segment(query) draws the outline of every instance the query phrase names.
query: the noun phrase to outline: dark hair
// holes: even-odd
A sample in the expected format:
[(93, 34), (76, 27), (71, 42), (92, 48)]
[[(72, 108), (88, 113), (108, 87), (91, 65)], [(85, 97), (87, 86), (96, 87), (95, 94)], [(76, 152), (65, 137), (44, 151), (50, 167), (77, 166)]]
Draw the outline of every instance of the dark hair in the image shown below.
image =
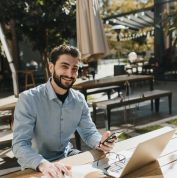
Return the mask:
[(62, 45), (58, 46), (52, 49), (52, 50), (50, 54), (50, 63), (51, 61), (54, 65), (55, 64), (59, 57), (59, 56), (64, 54), (71, 55), (73, 57), (78, 57), (80, 60), (81, 55), (79, 50), (75, 47), (67, 45)]

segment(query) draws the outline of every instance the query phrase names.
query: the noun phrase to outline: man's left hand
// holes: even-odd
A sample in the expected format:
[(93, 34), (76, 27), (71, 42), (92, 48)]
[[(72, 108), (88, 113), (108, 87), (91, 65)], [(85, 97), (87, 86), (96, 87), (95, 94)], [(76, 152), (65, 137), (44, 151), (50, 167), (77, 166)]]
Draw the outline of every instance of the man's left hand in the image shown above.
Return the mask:
[(103, 144), (103, 141), (107, 139), (111, 134), (111, 132), (110, 131), (106, 131), (102, 136), (101, 140), (99, 144), (96, 148), (99, 150), (101, 150), (105, 152), (108, 152), (112, 150), (114, 146), (115, 142), (114, 140), (112, 143), (104, 142)]

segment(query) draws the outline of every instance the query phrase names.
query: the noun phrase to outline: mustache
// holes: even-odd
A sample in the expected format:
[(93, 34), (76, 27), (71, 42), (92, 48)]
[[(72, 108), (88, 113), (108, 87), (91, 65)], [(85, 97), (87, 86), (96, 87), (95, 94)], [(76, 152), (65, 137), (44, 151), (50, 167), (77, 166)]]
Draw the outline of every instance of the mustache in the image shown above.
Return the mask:
[(73, 77), (69, 77), (64, 75), (60, 75), (60, 78), (64, 78), (74, 80), (74, 78)]

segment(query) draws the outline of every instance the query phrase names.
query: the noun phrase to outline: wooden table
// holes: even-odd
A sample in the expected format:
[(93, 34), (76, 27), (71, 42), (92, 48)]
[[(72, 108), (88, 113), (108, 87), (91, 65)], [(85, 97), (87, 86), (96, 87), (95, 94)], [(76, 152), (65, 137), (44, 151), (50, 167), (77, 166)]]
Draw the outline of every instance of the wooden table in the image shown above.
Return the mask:
[(129, 94), (129, 84), (135, 82), (145, 81), (149, 81), (150, 90), (153, 90), (153, 76), (151, 75), (121, 75), (117, 76), (110, 76), (94, 80), (90, 80), (85, 82), (82, 82), (74, 85), (73, 88), (80, 90), (86, 97), (87, 91), (89, 89), (101, 87), (105, 87), (115, 85), (127, 85), (127, 94)]
[[(169, 142), (157, 161), (149, 164), (137, 170), (126, 176), (123, 177), (126, 178), (136, 178), (140, 177), (144, 178), (150, 176), (149, 178), (155, 178), (154, 176), (160, 175), (157, 178), (163, 177), (166, 178), (171, 178), (176, 177), (177, 173), (177, 133), (175, 133), (173, 137)], [(138, 144), (139, 143), (148, 139), (163, 132), (164, 128), (162, 132), (162, 130), (158, 130), (144, 134), (116, 143), (116, 144), (113, 150), (115, 152), (134, 149)], [(88, 151), (74, 156), (63, 159), (61, 162), (66, 163), (72, 165), (79, 165), (89, 163), (99, 159), (101, 155), (102, 157), (102, 152), (100, 152), (96, 150), (91, 150), (93, 151)], [(37, 178), (41, 176), (41, 173), (28, 169), (24, 171), (20, 171), (6, 175), (7, 176), (2, 176), (2, 178), (28, 178), (33, 177)], [(90, 174), (92, 176), (87, 176), (87, 178), (101, 178), (102, 176), (98, 175), (95, 177), (94, 176)], [(166, 131), (170, 128), (165, 128)]]
[(13, 95), (12, 96), (6, 97), (0, 99), (0, 110), (6, 110), (13, 109), (14, 108), (16, 103), (18, 99), (18, 98)]

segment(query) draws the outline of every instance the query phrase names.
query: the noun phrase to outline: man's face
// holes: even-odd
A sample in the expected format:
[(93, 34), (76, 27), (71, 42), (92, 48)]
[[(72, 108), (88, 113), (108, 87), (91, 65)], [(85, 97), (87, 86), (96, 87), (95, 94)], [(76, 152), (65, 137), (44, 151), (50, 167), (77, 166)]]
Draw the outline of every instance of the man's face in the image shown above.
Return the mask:
[(55, 65), (52, 63), (49, 64), (49, 69), (52, 75), (52, 79), (56, 84), (59, 88), (61, 88), (65, 90), (67, 90), (72, 87), (73, 84), (76, 80), (78, 73), (79, 63), (79, 59), (77, 58), (75, 58), (69, 55), (63, 54), (65, 55), (61, 55), (58, 60), (57, 60)]

